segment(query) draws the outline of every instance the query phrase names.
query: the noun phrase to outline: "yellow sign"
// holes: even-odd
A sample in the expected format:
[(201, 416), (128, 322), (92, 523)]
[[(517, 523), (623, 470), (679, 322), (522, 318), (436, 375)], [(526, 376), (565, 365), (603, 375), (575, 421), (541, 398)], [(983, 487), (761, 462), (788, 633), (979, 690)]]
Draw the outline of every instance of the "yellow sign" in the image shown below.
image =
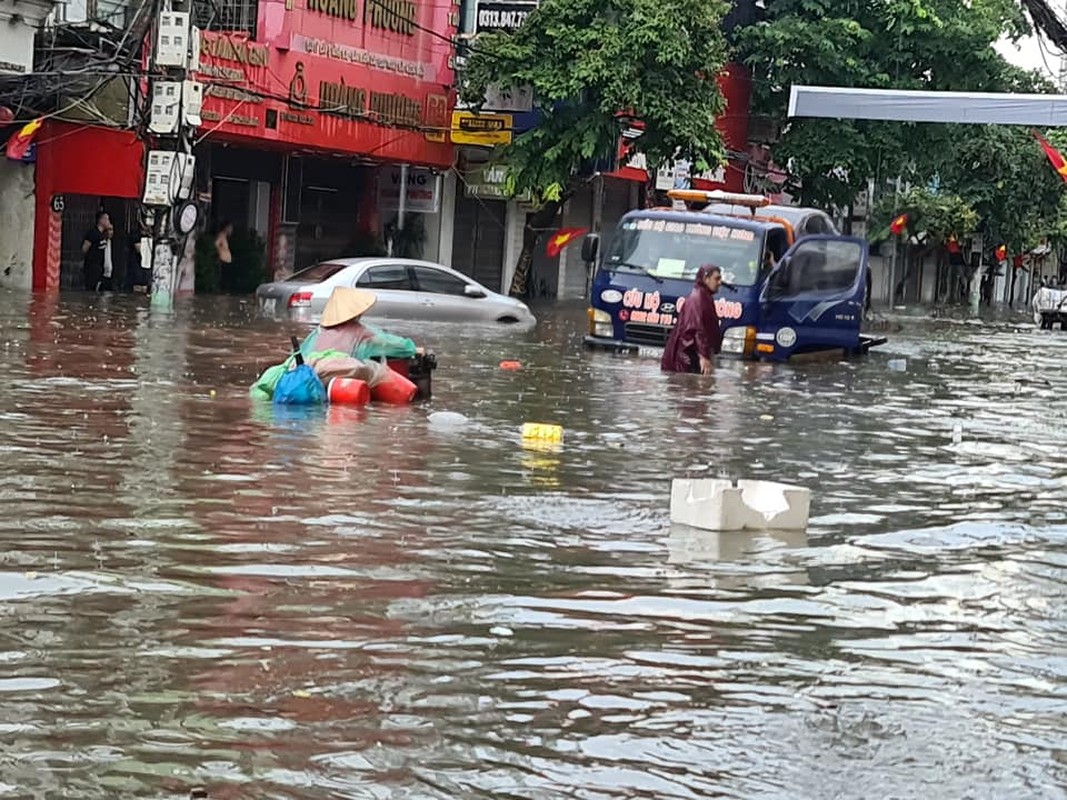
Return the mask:
[(452, 115), (451, 136), (453, 143), (483, 146), (506, 145), (512, 141), (512, 116), (508, 114), (476, 114), (465, 111), (454, 111)]

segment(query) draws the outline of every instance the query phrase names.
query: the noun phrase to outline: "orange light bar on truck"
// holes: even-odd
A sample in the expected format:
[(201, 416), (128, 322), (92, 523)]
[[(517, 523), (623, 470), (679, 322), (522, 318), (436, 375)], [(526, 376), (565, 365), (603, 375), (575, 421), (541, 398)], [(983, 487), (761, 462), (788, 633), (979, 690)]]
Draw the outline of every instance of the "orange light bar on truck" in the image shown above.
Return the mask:
[(687, 202), (704, 203), (720, 203), (744, 207), (753, 209), (765, 207), (771, 204), (770, 199), (761, 195), (725, 192), (720, 190), (710, 190), (676, 189), (667, 191), (667, 195), (670, 199)]

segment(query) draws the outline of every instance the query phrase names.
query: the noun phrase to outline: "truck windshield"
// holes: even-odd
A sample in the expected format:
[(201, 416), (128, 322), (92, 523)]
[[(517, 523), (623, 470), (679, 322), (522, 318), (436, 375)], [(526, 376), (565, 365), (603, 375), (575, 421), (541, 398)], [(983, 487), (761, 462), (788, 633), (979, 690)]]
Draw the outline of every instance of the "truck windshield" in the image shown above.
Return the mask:
[(621, 223), (605, 261), (605, 267), (614, 270), (628, 270), (646, 273), (658, 278), (693, 279), (701, 266), (712, 264), (722, 268), (724, 281), (738, 285), (749, 286), (755, 284), (760, 274), (762, 236), (755, 231), (727, 224), (639, 218), (631, 218)]

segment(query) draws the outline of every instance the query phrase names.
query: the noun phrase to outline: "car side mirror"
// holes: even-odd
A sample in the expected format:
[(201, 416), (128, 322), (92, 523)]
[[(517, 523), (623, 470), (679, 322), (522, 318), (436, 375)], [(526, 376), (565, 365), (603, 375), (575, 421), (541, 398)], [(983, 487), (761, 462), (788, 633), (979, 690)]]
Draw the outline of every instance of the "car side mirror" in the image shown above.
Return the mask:
[(467, 284), (464, 289), (465, 296), (475, 299), (480, 299), (486, 297), (486, 293), (478, 287), (470, 284)]
[(599, 234), (591, 233), (585, 236), (582, 246), (582, 260), (588, 263), (595, 262), (598, 254), (600, 237)]

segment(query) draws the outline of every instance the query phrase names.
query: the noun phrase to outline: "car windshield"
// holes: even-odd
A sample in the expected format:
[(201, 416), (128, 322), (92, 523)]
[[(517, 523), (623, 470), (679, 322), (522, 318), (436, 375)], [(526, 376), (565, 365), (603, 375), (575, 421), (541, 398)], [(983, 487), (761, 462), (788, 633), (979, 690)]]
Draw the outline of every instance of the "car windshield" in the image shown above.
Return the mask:
[(298, 272), (291, 276), (287, 281), (298, 283), (319, 283), (326, 280), (345, 268), (346, 264), (333, 262), (321, 262)]
[(711, 264), (721, 267), (725, 282), (746, 286), (755, 284), (760, 274), (760, 257), (762, 238), (756, 231), (721, 223), (687, 222), (660, 219), (635, 218), (623, 220), (617, 232), (605, 263), (606, 268), (645, 272), (657, 278), (693, 279), (701, 266)]

